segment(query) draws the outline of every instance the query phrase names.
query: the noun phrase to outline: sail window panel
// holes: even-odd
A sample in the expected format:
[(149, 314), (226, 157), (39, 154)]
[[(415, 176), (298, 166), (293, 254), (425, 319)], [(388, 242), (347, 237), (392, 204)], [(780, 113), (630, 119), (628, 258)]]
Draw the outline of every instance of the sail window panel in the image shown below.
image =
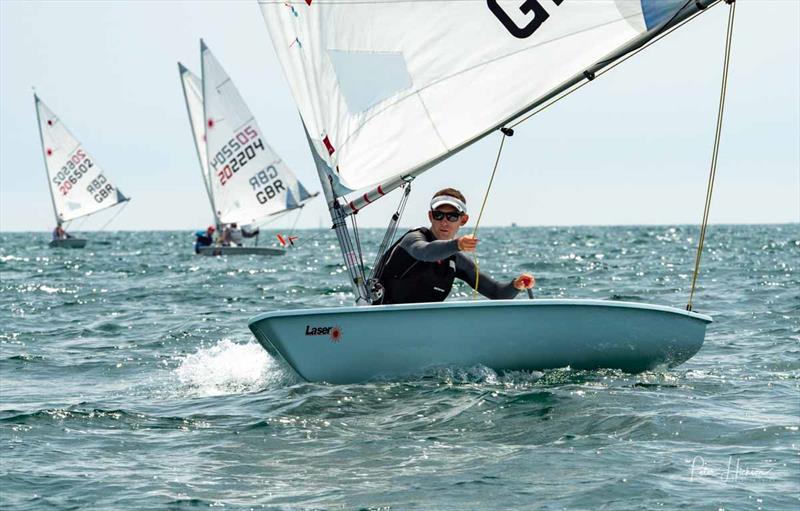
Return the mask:
[(641, 7), (646, 25), (647, 30), (651, 30), (660, 24), (666, 21), (676, 14), (682, 7), (688, 3), (686, 0), (641, 0)]
[(340, 90), (351, 113), (358, 114), (397, 93), (411, 87), (412, 81), (408, 71), (402, 54), (395, 52), (360, 52), (333, 50), (328, 50), (328, 54), (336, 74)]
[(339, 174), (343, 185), (352, 190), (370, 187), (383, 181), (388, 177), (398, 175), (418, 164), (420, 155), (425, 154), (432, 156), (446, 152), (447, 148), (437, 132), (433, 123), (421, 101), (417, 97), (417, 101), (404, 101), (394, 105), (369, 119), (357, 132), (353, 134), (341, 148), (338, 160)]
[(298, 187), (299, 199), (302, 203), (303, 202), (313, 197), (311, 195), (304, 186), (298, 180)]

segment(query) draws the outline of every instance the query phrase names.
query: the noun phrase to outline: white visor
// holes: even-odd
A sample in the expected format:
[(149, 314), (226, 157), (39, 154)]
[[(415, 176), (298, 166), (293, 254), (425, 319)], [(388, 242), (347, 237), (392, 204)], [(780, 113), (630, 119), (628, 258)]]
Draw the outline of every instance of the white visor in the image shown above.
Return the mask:
[(458, 212), (463, 214), (467, 212), (466, 206), (464, 202), (455, 197), (444, 195), (434, 197), (431, 201), (430, 206), (431, 210), (434, 210), (439, 207), (446, 204), (452, 206), (456, 208)]

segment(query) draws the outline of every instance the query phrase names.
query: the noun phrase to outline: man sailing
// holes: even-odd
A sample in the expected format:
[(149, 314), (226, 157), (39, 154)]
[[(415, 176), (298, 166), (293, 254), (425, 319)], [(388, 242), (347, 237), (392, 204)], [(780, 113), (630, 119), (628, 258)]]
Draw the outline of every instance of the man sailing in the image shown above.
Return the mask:
[[(428, 216), (431, 223), (430, 228), (422, 227), (408, 232), (386, 251), (379, 264), (378, 279), (384, 290), (383, 298), (374, 304), (393, 304), (443, 301), (448, 295), (456, 278), (464, 281), (474, 288), (476, 280), (476, 268), (473, 262), (465, 253), (474, 252), (480, 240), (471, 235), (457, 236), (459, 229), (468, 222), (466, 200), (461, 192), (452, 188), (446, 188), (436, 193), (431, 200)], [(508, 283), (499, 283), (483, 273), (479, 273), (478, 292), (491, 299), (513, 299), (520, 290), (533, 288), (536, 282), (532, 275), (524, 273)]]
[(53, 231), (52, 236), (54, 240), (60, 240), (72, 238), (72, 236), (66, 232), (61, 223), (62, 222), (58, 222), (57, 225)]

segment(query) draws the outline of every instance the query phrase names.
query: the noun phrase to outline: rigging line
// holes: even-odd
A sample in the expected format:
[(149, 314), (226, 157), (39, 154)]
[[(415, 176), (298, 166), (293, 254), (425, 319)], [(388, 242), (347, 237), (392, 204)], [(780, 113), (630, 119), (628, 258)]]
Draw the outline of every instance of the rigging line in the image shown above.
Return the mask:
[(380, 279), (386, 260), (383, 256), (386, 251), (394, 239), (401, 216), (402, 217), (411, 189), (411, 183), (407, 182), (403, 187), (403, 192), (399, 203), (394, 214), (393, 214), (382, 241), (378, 249), (371, 271), (370, 279)]
[[(252, 223), (247, 225), (255, 225), (258, 230), (269, 225), (283, 218), (296, 209), (301, 210), (292, 225), (289, 237), (293, 233), (299, 220), (300, 215), (302, 212), (304, 205), (297, 208), (283, 210), (270, 215), (261, 219), (262, 221)], [(254, 237), (256, 238), (255, 243), (257, 246), (259, 233)], [(270, 219), (266, 221), (262, 220)]]
[(86, 216), (81, 217), (77, 223), (76, 224), (73, 230), (78, 231), (83, 225), (87, 220), (89, 215), (84, 215)]
[(704, 209), (693, 274), (689, 299), (686, 308), (687, 312), (692, 310), (692, 302), (695, 291), (708, 222), (716, 172), (720, 144), (729, 69), (736, 2), (732, 0), (726, 0), (731, 6), (729, 13), (726, 40), (722, 79), (718, 112), (712, 158), (707, 187)]
[(508, 127), (513, 129), (528, 120), (535, 115), (540, 113), (556, 103), (580, 89), (595, 79), (605, 74), (634, 56), (648, 48), (676, 30), (697, 18), (697, 17), (705, 11), (699, 11), (679, 24), (674, 26), (655, 37), (639, 48), (633, 51), (624, 57), (618, 60), (609, 66), (597, 72), (593, 78), (587, 78), (587, 80), (566, 91), (542, 106), (516, 121)]
[(255, 225), (260, 228), (270, 225), (275, 222), (283, 218), (297, 208), (292, 208), (290, 209), (286, 209), (275, 212), (268, 215), (255, 220), (246, 225)]
[(290, 239), (295, 230), (301, 216), (302, 216), (303, 208), (305, 206), (301, 206), (297, 209), (299, 210), (297, 215), (290, 229), (289, 234)]
[[(506, 137), (513, 135), (513, 129), (501, 128), (502, 135), (501, 142), (497, 155), (493, 170), (484, 196), (483, 201), (472, 235), (473, 238), (476, 237), (480, 222), (482, 217), (498, 166)], [(477, 297), (480, 271), (479, 270), (479, 264), (476, 250), (473, 254), (473, 262), (475, 267), (476, 275), (473, 297)]]
[(126, 200), (124, 204), (123, 204), (121, 208), (118, 208), (117, 212), (98, 230), (98, 232), (102, 232), (122, 211), (126, 208), (130, 201)]
[(358, 215), (354, 214), (350, 215), (353, 228), (354, 236), (356, 243), (356, 247), (359, 260), (359, 265), (360, 263), (362, 273), (364, 270), (364, 265), (363, 258), (362, 249), (360, 241), (360, 236), (358, 230), (356, 216)]
[[(330, 227), (328, 228), (321, 228), (320, 232), (317, 233), (310, 237), (303, 237), (302, 240), (302, 244), (307, 244), (329, 233), (334, 227)], [(299, 240), (295, 247), (301, 244)]]
[(265, 217), (270, 219), (269, 220), (257, 222), (253, 222), (253, 223), (249, 225), (256, 225), (260, 228), (265, 227), (283, 218), (286, 212), (278, 212), (272, 217)]
[[(354, 248), (352, 244), (348, 238), (347, 248), (347, 252), (356, 252), (358, 256), (357, 265), (354, 260), (354, 266), (360, 265), (360, 270), (363, 275), (364, 271), (364, 267), (362, 249), (360, 242), (360, 238), (357, 225), (356, 214), (356, 213), (350, 215), (344, 219), (345, 227), (347, 224), (347, 218), (350, 218), (351, 224), (356, 245)], [(344, 204), (349, 203), (345, 194), (340, 197), (344, 200)], [(349, 263), (348, 265), (348, 270), (350, 270)]]

